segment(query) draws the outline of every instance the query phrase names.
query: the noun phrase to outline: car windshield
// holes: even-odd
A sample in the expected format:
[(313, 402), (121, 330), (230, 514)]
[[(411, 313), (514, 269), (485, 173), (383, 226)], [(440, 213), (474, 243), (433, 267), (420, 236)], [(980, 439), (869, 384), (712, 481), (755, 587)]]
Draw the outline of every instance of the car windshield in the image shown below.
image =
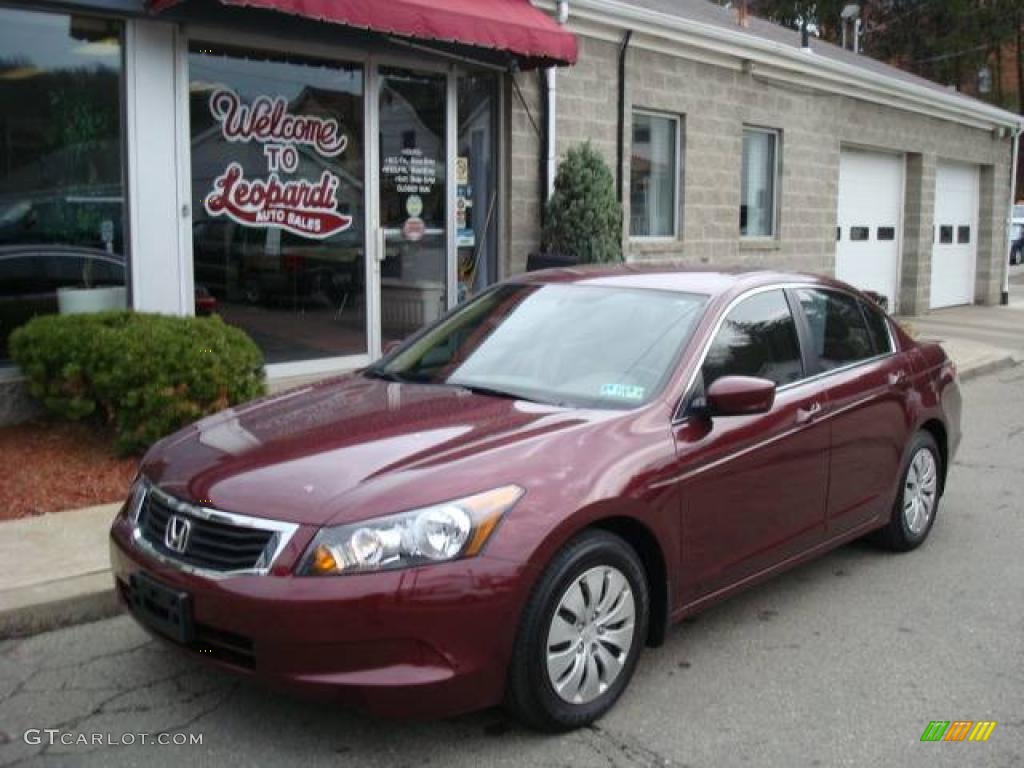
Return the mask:
[(369, 375), (400, 381), (464, 387), (480, 393), (572, 407), (633, 408), (649, 401), (664, 385), (706, 302), (707, 296), (658, 290), (613, 288), (572, 284), (503, 284), (487, 292), (408, 341), (367, 371)]

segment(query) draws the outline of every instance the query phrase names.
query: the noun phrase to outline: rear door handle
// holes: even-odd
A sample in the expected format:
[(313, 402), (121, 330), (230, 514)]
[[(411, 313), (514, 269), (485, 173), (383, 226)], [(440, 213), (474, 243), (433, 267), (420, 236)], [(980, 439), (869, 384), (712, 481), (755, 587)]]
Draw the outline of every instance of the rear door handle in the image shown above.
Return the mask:
[(800, 408), (797, 410), (796, 419), (797, 424), (803, 425), (811, 422), (821, 414), (823, 409), (820, 402), (813, 402), (805, 408)]
[(908, 378), (906, 372), (902, 369), (889, 373), (888, 380), (890, 386), (899, 386), (905, 384)]

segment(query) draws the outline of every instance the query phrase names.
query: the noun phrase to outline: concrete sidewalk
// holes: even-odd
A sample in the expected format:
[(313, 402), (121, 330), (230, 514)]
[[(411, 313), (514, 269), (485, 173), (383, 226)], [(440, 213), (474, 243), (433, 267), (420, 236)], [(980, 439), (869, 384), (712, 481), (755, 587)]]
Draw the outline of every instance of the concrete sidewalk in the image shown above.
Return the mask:
[[(107, 617), (119, 612), (108, 564), (108, 530), (120, 503), (0, 523), (0, 639), (36, 633), (63, 626)], [(1024, 360), (1024, 308), (965, 307), (933, 313), (927, 317), (908, 318), (919, 337), (940, 341), (957, 365), (962, 381)]]
[(964, 380), (1024, 360), (1024, 300), (1015, 299), (1007, 306), (966, 306), (935, 310), (925, 315), (898, 319), (912, 326), (917, 338), (940, 342), (957, 365)]
[(118, 612), (109, 566), (107, 537), (111, 523), (121, 503), (100, 506), (0, 523), (0, 638), (31, 634), (62, 626), (105, 618)]

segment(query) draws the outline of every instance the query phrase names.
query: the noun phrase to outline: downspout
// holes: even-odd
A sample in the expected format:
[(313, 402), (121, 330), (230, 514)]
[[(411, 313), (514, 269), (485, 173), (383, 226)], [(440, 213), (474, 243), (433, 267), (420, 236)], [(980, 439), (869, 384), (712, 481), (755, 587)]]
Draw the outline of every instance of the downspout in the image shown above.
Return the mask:
[(626, 30), (619, 48), (618, 69), (618, 112), (616, 184), (617, 198), (620, 205), (624, 204), (624, 178), (625, 138), (626, 103), (626, 63), (627, 51), (630, 44), (633, 30)]
[(1020, 139), (1024, 126), (1018, 125), (1013, 139), (1009, 204), (1005, 232), (1005, 242), (1006, 246), (1003, 252), (1003, 281), (1001, 297), (1001, 305), (1009, 305), (1009, 253), (1012, 246), (1012, 236), (1013, 216), (1017, 193), (1017, 185)]
[[(545, 193), (545, 201), (549, 201), (554, 191), (554, 185), (557, 168), (557, 68), (552, 66), (545, 69), (546, 99), (546, 153), (545, 170), (546, 174)], [(557, 7), (557, 20), (559, 24), (564, 26), (567, 22), (569, 17), (569, 5), (568, 0), (558, 0)]]

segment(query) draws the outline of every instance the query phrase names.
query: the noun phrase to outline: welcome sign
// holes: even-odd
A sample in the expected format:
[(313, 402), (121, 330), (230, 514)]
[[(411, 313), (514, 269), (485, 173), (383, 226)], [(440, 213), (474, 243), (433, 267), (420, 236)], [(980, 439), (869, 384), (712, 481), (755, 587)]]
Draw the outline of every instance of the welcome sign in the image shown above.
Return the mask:
[(292, 114), (286, 98), (261, 96), (246, 105), (233, 90), (219, 89), (212, 94), (209, 101), (210, 112), (220, 126), (222, 138), (231, 143), (257, 142), (262, 145), (268, 168), (267, 178), (247, 178), (241, 164), (230, 162), (224, 172), (214, 179), (212, 191), (205, 198), (205, 209), (210, 216), (225, 215), (240, 224), (252, 227), (277, 227), (303, 237), (314, 239), (326, 239), (349, 228), (353, 217), (338, 213), (338, 192), (341, 182), (339, 176), (325, 168), (318, 179), (281, 179), (279, 173), (291, 174), (298, 170), (300, 159), (299, 148), (306, 148), (325, 158), (338, 157), (349, 144), (337, 120), (318, 116)]

